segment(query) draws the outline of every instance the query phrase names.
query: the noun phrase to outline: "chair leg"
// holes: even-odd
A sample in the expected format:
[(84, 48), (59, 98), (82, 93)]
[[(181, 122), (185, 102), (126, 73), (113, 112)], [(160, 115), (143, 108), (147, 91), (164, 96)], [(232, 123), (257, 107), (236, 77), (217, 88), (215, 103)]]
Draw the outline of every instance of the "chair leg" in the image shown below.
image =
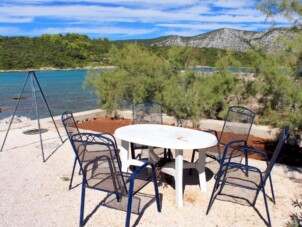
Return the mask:
[(168, 158), (167, 150), (168, 149), (164, 148), (164, 159), (167, 160)]
[(209, 212), (211, 207), (214, 202), (214, 198), (215, 200), (214, 195), (215, 191), (218, 189), (219, 185), (219, 181), (221, 177), (221, 175), (220, 171), (219, 171), (214, 185), (210, 199), (206, 213), (207, 216)]
[(166, 160), (170, 160), (171, 156), (171, 155), (168, 149), (164, 148), (164, 159)]
[(272, 181), (271, 174), (269, 174), (270, 188), (271, 186), (272, 200), (275, 205), (276, 203), (274, 193), (273, 185)]
[(164, 159), (167, 160), (172, 160), (173, 158), (173, 157), (172, 153), (170, 149), (166, 149), (165, 147), (164, 152)]
[(263, 183), (262, 186), (262, 190), (264, 198), (265, 205), (267, 214), (268, 222), (268, 226), (271, 226), (270, 216), (267, 202), (266, 195)]
[(248, 153), (246, 150), (245, 155), (245, 161), (246, 163), (245, 162), (246, 166), (246, 175), (248, 178)]
[(168, 156), (169, 160), (172, 160), (173, 159), (173, 155), (171, 149), (168, 149)]
[(128, 227), (130, 226), (130, 219), (131, 215), (132, 203), (133, 192), (134, 184), (134, 177), (131, 177), (130, 180), (130, 187), (128, 193), (128, 202), (127, 211), (126, 218), (126, 222), (125, 226)]
[(131, 155), (132, 159), (135, 159), (135, 153), (134, 144), (132, 143), (130, 143), (131, 151)]
[(154, 186), (156, 200), (158, 213), (159, 212), (161, 212), (160, 202), (159, 197), (158, 186), (156, 177), (156, 173), (154, 165), (152, 165), (152, 175)]
[(85, 195), (85, 181), (83, 176), (82, 187), (81, 199), (80, 212), (80, 225), (79, 225), (80, 227), (84, 226), (84, 211)]
[(195, 162), (194, 161), (196, 150), (193, 150), (192, 158), (191, 159), (191, 163)]
[[(194, 162), (196, 150), (193, 150), (192, 158), (191, 159), (191, 163), (193, 163)], [(189, 170), (189, 175), (192, 175), (192, 169)]]
[(72, 173), (70, 178), (69, 191), (72, 187), (72, 183), (75, 169), (77, 160), (75, 157)]
[[(135, 151), (134, 144), (132, 143), (130, 143), (131, 154), (131, 158), (134, 159), (136, 159), (135, 155)], [(136, 168), (135, 166), (131, 167), (133, 168), (133, 172)]]
[(215, 189), (217, 186), (215, 182), (215, 186), (213, 188), (209, 203), (207, 209), (206, 214), (207, 216), (213, 204), (214, 200), (214, 194), (216, 190)]

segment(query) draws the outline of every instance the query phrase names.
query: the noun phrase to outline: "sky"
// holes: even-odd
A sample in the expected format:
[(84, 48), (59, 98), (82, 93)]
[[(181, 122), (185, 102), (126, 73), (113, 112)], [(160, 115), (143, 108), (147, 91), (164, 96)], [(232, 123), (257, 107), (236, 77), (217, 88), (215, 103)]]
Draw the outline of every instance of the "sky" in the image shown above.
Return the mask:
[[(43, 34), (59, 34), (74, 33), (85, 34), (92, 38), (108, 38), (112, 40), (143, 39), (154, 38), (167, 35), (194, 36), (218, 29), (223, 28), (230, 28), (251, 31), (263, 31), (270, 28), (272, 24), (267, 20), (266, 16), (256, 9), (256, 4), (257, 0), (156, 0), (76, 0), (68, 1), (59, 0), (55, 1), (47, 0), (1, 0), (0, 5), (0, 36), (28, 36), (32, 37), (39, 36)], [(275, 27), (285, 27), (290, 26), (284, 18), (275, 18)]]

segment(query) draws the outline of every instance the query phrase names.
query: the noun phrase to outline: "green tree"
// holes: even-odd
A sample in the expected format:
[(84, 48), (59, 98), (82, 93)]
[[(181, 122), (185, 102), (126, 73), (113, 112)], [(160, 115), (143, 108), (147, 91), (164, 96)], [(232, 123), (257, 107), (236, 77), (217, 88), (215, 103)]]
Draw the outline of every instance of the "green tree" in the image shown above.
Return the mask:
[(125, 100), (131, 105), (137, 102), (146, 101), (156, 101), (162, 103), (164, 111), (168, 114), (177, 118), (179, 124), (186, 119), (192, 120), (196, 127), (198, 125), (200, 118), (220, 118), (222, 114), (220, 114), (228, 108), (230, 98), (236, 87), (236, 76), (229, 73), (225, 74), (217, 73), (202, 75), (194, 70), (194, 68), (188, 67), (190, 61), (192, 62), (196, 53), (193, 49), (175, 48), (168, 48), (166, 53), (158, 52), (156, 53), (149, 48), (136, 44), (126, 44), (122, 48), (112, 47), (108, 55), (110, 63), (116, 67), (114, 70), (102, 72), (91, 71), (86, 79), (85, 84), (100, 97), (99, 104), (106, 110), (108, 114), (112, 114)]
[(281, 37), (275, 42), (282, 43), (283, 48), (280, 49), (278, 45), (273, 46), (273, 52), (268, 54), (263, 54), (263, 52), (255, 50), (253, 54), (255, 58), (254, 70), (258, 72), (254, 87), (256, 88), (259, 99), (260, 107), (258, 113), (261, 117), (258, 121), (275, 126), (283, 126), (286, 124), (291, 124), (293, 130), (302, 131), (302, 121), (301, 117), (302, 109), (302, 88), (301, 69), (302, 49), (301, 47), (302, 33), (300, 29), (295, 29), (301, 27), (302, 4), (301, 1), (293, 0), (284, 0), (280, 1), (272, 0), (262, 0), (257, 7), (269, 17), (273, 17), (279, 15), (286, 17), (291, 22), (294, 29), (291, 30), (292, 38)]
[(91, 39), (87, 36), (78, 34), (71, 34), (69, 33), (65, 35), (57, 34), (51, 35), (46, 33), (40, 37), (1, 37), (0, 54), (0, 65), (1, 69), (24, 69), (31, 68), (50, 67), (65, 68), (82, 67), (92, 65), (97, 66), (102, 65), (106, 58), (108, 51), (108, 49), (111, 44), (107, 38), (105, 42), (103, 40)]
[(164, 88), (164, 82), (169, 79), (171, 72), (170, 66), (165, 59), (163, 59), (152, 53), (142, 46), (135, 44), (126, 44), (122, 49), (118, 49), (114, 45), (108, 53), (110, 65), (111, 64), (117, 67), (113, 70), (98, 73), (90, 72), (85, 82), (85, 86), (90, 86), (91, 89), (95, 91), (100, 98), (99, 103), (107, 112), (111, 114), (119, 107), (120, 103), (126, 101), (131, 104), (143, 101), (162, 101), (162, 92)]

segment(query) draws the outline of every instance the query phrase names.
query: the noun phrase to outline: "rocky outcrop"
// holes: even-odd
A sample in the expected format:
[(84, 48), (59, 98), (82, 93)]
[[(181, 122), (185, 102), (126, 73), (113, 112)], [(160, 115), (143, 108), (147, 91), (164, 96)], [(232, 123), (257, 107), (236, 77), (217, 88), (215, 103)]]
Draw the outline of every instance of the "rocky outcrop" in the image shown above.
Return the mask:
[(203, 48), (203, 47), (210, 48), (228, 49), (236, 51), (245, 51), (252, 47), (259, 47), (263, 48), (267, 51), (269, 51), (270, 47), (275, 41), (278, 36), (283, 35), (287, 35), (290, 39), (292, 36), (288, 28), (277, 28), (264, 31), (260, 32), (255, 32), (240, 30), (225, 28), (221, 29), (215, 30), (214, 31), (191, 37), (171, 36), (159, 37), (159, 38), (143, 40), (127, 40), (132, 43), (133, 41), (153, 46), (185, 46)]

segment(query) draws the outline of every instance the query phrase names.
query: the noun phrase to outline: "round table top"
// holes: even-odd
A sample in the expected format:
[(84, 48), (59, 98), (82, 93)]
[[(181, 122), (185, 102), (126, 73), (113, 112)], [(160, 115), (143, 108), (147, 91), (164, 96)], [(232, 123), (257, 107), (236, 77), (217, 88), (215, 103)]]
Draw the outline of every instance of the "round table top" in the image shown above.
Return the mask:
[(217, 140), (215, 136), (209, 133), (192, 129), (185, 128), (181, 127), (172, 126), (157, 124), (135, 124), (121, 127), (117, 129), (114, 134), (119, 139), (130, 142), (154, 147), (158, 147), (174, 149), (199, 149), (204, 148), (211, 147), (217, 144)]

